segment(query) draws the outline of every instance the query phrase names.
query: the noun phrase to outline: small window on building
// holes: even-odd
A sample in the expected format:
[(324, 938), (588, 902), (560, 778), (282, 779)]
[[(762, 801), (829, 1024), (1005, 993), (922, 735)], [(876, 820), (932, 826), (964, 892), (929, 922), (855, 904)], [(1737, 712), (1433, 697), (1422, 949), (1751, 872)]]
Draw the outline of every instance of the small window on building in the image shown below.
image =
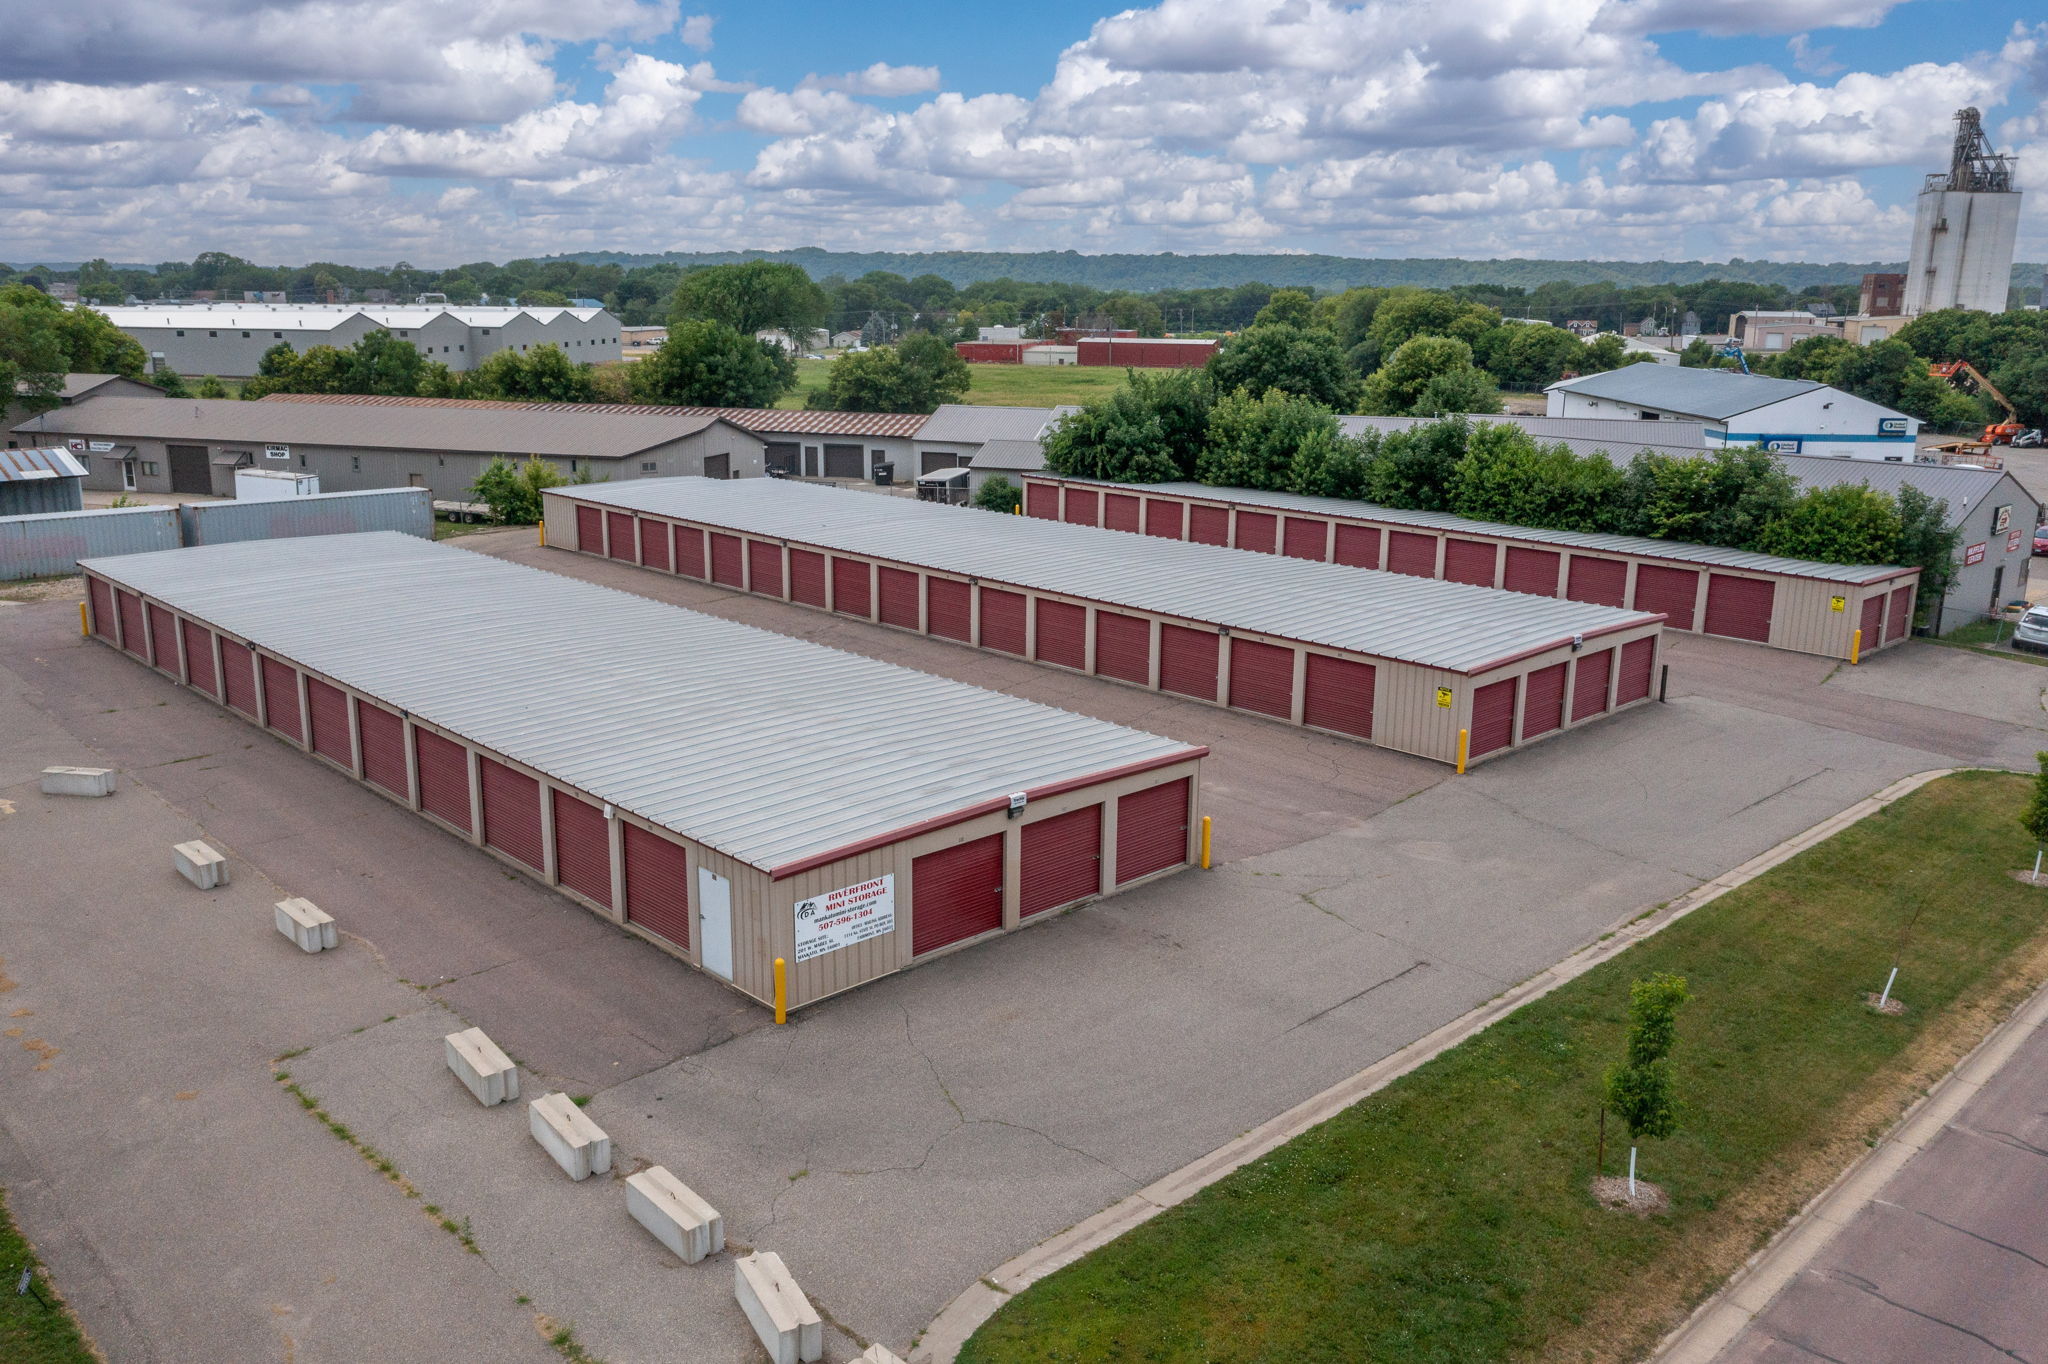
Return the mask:
[(437, 456), (437, 465), (441, 466), (445, 466), (445, 456)]
[(187, 333), (183, 330), (177, 330), (175, 334), (178, 338), (184, 338)]
[(361, 469), (360, 457), (356, 456), (351, 456), (351, 466), (352, 472), (359, 472)]
[(211, 338), (218, 338), (218, 331), (209, 331), (208, 335)]
[(252, 339), (252, 333), (248, 331), (244, 331), (241, 333), (242, 339)]
[(410, 337), (410, 332), (406, 330), (401, 330), (398, 334), (401, 338)]
[(658, 467), (657, 462), (651, 461), (647, 461), (641, 463), (641, 470), (644, 472), (656, 472)]
[(157, 462), (151, 461), (143, 461), (140, 465), (140, 472), (145, 476), (156, 476), (159, 471), (159, 466)]
[(283, 335), (281, 331), (273, 331), (273, 339), (280, 339), (281, 341)]
[(466, 344), (458, 344), (457, 349), (457, 353), (466, 353)]
[(569, 462), (570, 464), (570, 472), (574, 473), (578, 471), (578, 460), (572, 457)]
[(492, 335), (492, 329), (483, 329), (480, 335), (487, 336)]
[(307, 467), (307, 458), (302, 452), (298, 457), (298, 462), (301, 468)]

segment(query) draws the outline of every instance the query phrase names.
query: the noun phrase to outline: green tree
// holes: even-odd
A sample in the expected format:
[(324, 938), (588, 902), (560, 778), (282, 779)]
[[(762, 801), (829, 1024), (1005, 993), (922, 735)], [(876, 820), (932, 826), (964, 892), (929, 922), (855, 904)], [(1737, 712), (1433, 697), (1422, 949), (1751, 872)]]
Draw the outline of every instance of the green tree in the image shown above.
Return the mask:
[(1272, 388), (1305, 397), (1339, 412), (1352, 411), (1356, 398), (1356, 383), (1333, 333), (1320, 328), (1268, 323), (1254, 326), (1224, 341), (1210, 359), (1207, 367), (1217, 393), (1227, 393), (1242, 388), (1257, 396)]
[(972, 505), (984, 510), (1013, 515), (1022, 504), (1022, 492), (1020, 488), (1003, 475), (992, 475), (982, 484), (973, 497)]
[(671, 298), (670, 332), (693, 320), (709, 320), (723, 323), (750, 338), (761, 330), (782, 330), (801, 344), (826, 321), (831, 301), (799, 266), (758, 260), (694, 270), (682, 277)]
[(1176, 368), (1126, 371), (1126, 389), (1134, 399), (1149, 406), (1158, 419), (1166, 450), (1178, 465), (1180, 479), (1196, 479), (1198, 463), (1209, 438), (1209, 422), (1217, 396), (1205, 369)]
[(122, 304), (126, 299), (129, 291), (121, 285), (108, 262), (100, 257), (85, 263), (80, 270), (78, 282), (78, 296), (82, 301), (102, 306)]
[(1101, 310), (1109, 316), (1115, 328), (1134, 330), (1139, 336), (1155, 337), (1164, 334), (1164, 320), (1159, 306), (1151, 300), (1133, 295), (1124, 294), (1105, 299)]
[[(1631, 984), (1625, 1061), (1607, 1073), (1605, 1088), (1606, 1103), (1622, 1118), (1634, 1143), (1645, 1137), (1664, 1140), (1674, 1133), (1677, 1126), (1676, 1096), (1668, 1056), (1675, 1042), (1677, 1010), (1691, 997), (1685, 979), (1674, 974), (1662, 972)], [(1630, 1195), (1634, 1196), (1635, 1151), (1632, 1144), (1630, 1167)]]
[(1921, 568), (1918, 608), (1921, 615), (1936, 611), (1946, 594), (1954, 575), (1963, 532), (1959, 525), (1951, 525), (1947, 501), (1934, 498), (1915, 486), (1902, 485), (1895, 494), (1900, 527), (1898, 544), (1889, 561)]
[(1683, 456), (1638, 454), (1625, 473), (1623, 501), (1627, 533), (1749, 550), (1760, 549), (1765, 527), (1790, 507), (1797, 496), (1796, 483), (1772, 455), (1756, 447), (1739, 447)]
[(1374, 310), (1369, 333), (1381, 356), (1390, 356), (1409, 339), (1424, 335), (1454, 337), (1471, 346), (1486, 332), (1502, 324), (1498, 310), (1445, 292), (1408, 288), (1390, 289)]
[(795, 364), (780, 347), (761, 341), (722, 322), (699, 319), (672, 327), (666, 341), (650, 356), (631, 366), (629, 382), (635, 397), (640, 402), (696, 406), (766, 408), (795, 387)]
[(516, 465), (502, 457), (494, 458), (480, 473), (471, 490), (476, 500), (489, 506), (497, 522), (510, 525), (536, 524), (542, 516), (542, 494), (544, 490), (564, 485), (568, 481), (557, 467), (530, 455), (523, 463)]
[(1521, 391), (1538, 391), (1561, 378), (1568, 371), (1587, 373), (1614, 367), (1611, 363), (1589, 367), (1586, 361), (1592, 348), (1568, 330), (1543, 323), (1509, 322), (1482, 334), (1472, 347), (1475, 362), (1492, 374), (1504, 388)]
[(1308, 291), (1283, 289), (1274, 292), (1267, 303), (1255, 316), (1253, 325), (1274, 324), (1305, 328), (1317, 325), (1314, 306)]
[(1492, 380), (1473, 364), (1471, 345), (1458, 338), (1436, 335), (1419, 335), (1402, 342), (1364, 385), (1364, 407), (1375, 414), (1440, 416), (1464, 412), (1497, 412), (1500, 404)]
[(1464, 455), (1452, 470), (1446, 491), (1447, 509), (1459, 515), (1496, 522), (1571, 531), (1612, 532), (1620, 528), (1624, 474), (1601, 454), (1577, 455), (1565, 443), (1541, 444), (1519, 427), (1505, 423), (1483, 423), (1474, 428)]
[(23, 283), (0, 286), (0, 394), (10, 395), (31, 413), (57, 406), (66, 372), (118, 374), (133, 378), (142, 378), (146, 358), (139, 344), (117, 328), (105, 315), (92, 308), (68, 308), (42, 291)]
[(193, 396), (202, 399), (225, 399), (230, 396), (229, 391), (225, 385), (216, 375), (205, 375), (194, 391)]
[(162, 365), (147, 380), (160, 389), (166, 396), (174, 398), (187, 398), (195, 396), (185, 383), (179, 372), (167, 365)]
[(1889, 562), (1898, 550), (1902, 527), (1895, 499), (1864, 484), (1842, 484), (1805, 489), (1791, 504), (1765, 526), (1759, 546), (1765, 553), (1842, 564), (1881, 564)]
[(547, 343), (525, 353), (507, 349), (498, 350), (458, 380), (458, 389), (462, 397), (516, 401), (583, 403), (597, 400), (591, 365), (572, 362), (560, 347)]
[(518, 297), (518, 305), (522, 307), (569, 307), (569, 296), (558, 290), (542, 288), (521, 291)]
[(1461, 417), (1452, 417), (1385, 434), (1366, 470), (1366, 499), (1390, 507), (1417, 510), (1447, 510), (1447, 496), (1459, 462), (1463, 459), (1472, 433), (1471, 425)]
[(1135, 390), (1129, 387), (1114, 390), (1109, 397), (1059, 419), (1043, 440), (1046, 467), (1056, 474), (1131, 482), (1158, 482), (1179, 480), (1186, 475), (1169, 439), (1160, 411)]
[(2048, 844), (2048, 750), (2036, 754), (2038, 769), (2026, 803), (2019, 817), (2019, 824), (2037, 844), (2037, 856), (2033, 874), (2036, 884), (2041, 879), (2042, 845)]
[(811, 392), (806, 402), (809, 408), (879, 412), (931, 412), (944, 403), (955, 402), (965, 396), (972, 381), (969, 367), (944, 340), (927, 332), (907, 336), (899, 345), (843, 354), (833, 362), (823, 389)]
[(1257, 397), (1242, 389), (1217, 399), (1210, 417), (1207, 443), (1198, 463), (1198, 479), (1211, 485), (1285, 491), (1293, 486), (1296, 461), (1318, 466), (1335, 450), (1340, 434), (1337, 419), (1329, 409), (1310, 400), (1274, 388)]

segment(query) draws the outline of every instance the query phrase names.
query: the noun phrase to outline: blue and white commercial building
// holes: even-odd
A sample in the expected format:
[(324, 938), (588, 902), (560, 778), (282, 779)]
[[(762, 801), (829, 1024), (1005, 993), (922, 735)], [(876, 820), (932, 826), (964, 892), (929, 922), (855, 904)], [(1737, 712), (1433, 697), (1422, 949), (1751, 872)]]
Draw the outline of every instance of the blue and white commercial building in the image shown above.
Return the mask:
[(1547, 388), (1547, 416), (1701, 423), (1706, 448), (1758, 445), (1777, 453), (1904, 463), (1913, 461), (1920, 420), (1814, 381), (1770, 378), (1725, 370), (1640, 364), (1561, 381)]

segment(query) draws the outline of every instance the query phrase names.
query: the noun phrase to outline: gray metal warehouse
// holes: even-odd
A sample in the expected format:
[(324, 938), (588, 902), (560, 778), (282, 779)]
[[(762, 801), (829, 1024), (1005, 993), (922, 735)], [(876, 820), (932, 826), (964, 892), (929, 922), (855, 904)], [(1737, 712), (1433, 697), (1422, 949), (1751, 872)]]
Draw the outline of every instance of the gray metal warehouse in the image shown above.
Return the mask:
[(1671, 629), (1743, 639), (1784, 649), (1846, 659), (1901, 642), (1909, 635), (1920, 570), (1895, 566), (1844, 566), (1643, 537), (1548, 530), (1472, 520), (1444, 513), (1401, 510), (1341, 499), (1186, 483), (1128, 485), (1031, 473), (1025, 477), (1028, 516), (1492, 588), (1662, 613)]
[(1187, 866), (1195, 855), (1204, 749), (405, 535), (378, 533), (209, 546), (83, 562), (93, 634), (762, 1002), (775, 1001), (774, 960), (787, 961), (788, 1005), (800, 1007), (959, 946)]
[(1218, 547), (1117, 536), (1098, 530), (814, 485), (677, 479), (552, 490), (543, 496), (548, 544), (613, 558), (1280, 720), (1447, 762), (1486, 758), (1648, 699), (1662, 641), (1660, 615), (1286, 559), (1256, 559)]

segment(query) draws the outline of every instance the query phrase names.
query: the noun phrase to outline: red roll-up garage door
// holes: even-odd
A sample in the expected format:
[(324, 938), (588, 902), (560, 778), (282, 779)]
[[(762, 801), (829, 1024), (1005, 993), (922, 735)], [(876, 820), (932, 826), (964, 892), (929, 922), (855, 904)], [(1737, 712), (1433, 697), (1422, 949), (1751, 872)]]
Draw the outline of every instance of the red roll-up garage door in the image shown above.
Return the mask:
[(979, 588), (981, 619), (981, 646), (1023, 657), (1026, 652), (1026, 598), (1021, 594), (983, 586)]
[(1035, 641), (1037, 660), (1080, 670), (1086, 665), (1085, 607), (1039, 598), (1035, 601), (1036, 621)]
[(1700, 575), (1698, 571), (1643, 563), (1638, 563), (1633, 606), (1637, 611), (1660, 612), (1667, 616), (1667, 624), (1673, 629), (1690, 630), (1694, 627), (1695, 604)]
[(1613, 650), (1607, 649), (1583, 654), (1577, 661), (1573, 684), (1571, 719), (1575, 723), (1600, 714), (1607, 709), (1610, 677), (1613, 661)]
[(114, 640), (116, 633), (114, 608), (111, 590), (106, 582), (98, 578), (91, 578), (88, 583), (91, 605), (92, 629), (94, 634), (108, 640)]
[(751, 592), (780, 598), (783, 594), (782, 575), (782, 547), (777, 543), (759, 540), (749, 540), (748, 547)]
[(1105, 493), (1103, 497), (1104, 511), (1104, 526), (1109, 529), (1128, 532), (1139, 532), (1141, 512), (1140, 498), (1134, 495), (1111, 493)]
[(1296, 651), (1290, 647), (1261, 643), (1242, 638), (1234, 638), (1231, 646), (1229, 706), (1286, 719), (1291, 719), (1294, 671)]
[(467, 833), (472, 829), (466, 751), (462, 744), (417, 727), (414, 731), (415, 753), (419, 778), (421, 808)]
[(1239, 509), (1236, 518), (1236, 549), (1273, 554), (1277, 549), (1278, 517), (1274, 514), (1250, 512)]
[(680, 575), (699, 580), (707, 578), (704, 532), (697, 528), (677, 526), (673, 529), (674, 571)]
[(1189, 821), (1189, 780), (1184, 778), (1122, 796), (1117, 801), (1117, 845), (1115, 879), (1118, 885), (1186, 863)]
[(409, 800), (408, 768), (405, 750), (403, 721), (398, 715), (357, 699), (357, 718), (365, 778), (402, 801)]
[(1510, 545), (1506, 550), (1502, 587), (1507, 591), (1550, 597), (1557, 595), (1562, 555), (1556, 552)]
[(1861, 633), (1860, 650), (1863, 654), (1873, 652), (1883, 645), (1883, 622), (1885, 599), (1882, 593), (1866, 597), (1861, 606), (1859, 625)]
[(1167, 498), (1147, 498), (1145, 506), (1145, 533), (1156, 537), (1182, 539), (1186, 504), (1177, 499)]
[(668, 523), (646, 518), (639, 518), (638, 525), (643, 565), (665, 572), (672, 570), (672, 542)]
[(267, 726), (297, 741), (303, 740), (296, 671), (289, 666), (265, 655), (260, 659)]
[(1217, 700), (1219, 674), (1219, 652), (1220, 636), (1215, 633), (1161, 622), (1160, 689), (1164, 691), (1209, 701)]
[(1475, 758), (1510, 746), (1513, 740), (1513, 723), (1518, 679), (1509, 678), (1478, 688), (1474, 691), (1467, 756)]
[(190, 685), (212, 696), (218, 696), (218, 679), (214, 663), (211, 631), (187, 619), (181, 623), (185, 646)]
[(1304, 724), (1366, 738), (1371, 738), (1377, 672), (1372, 665), (1311, 652), (1306, 655), (1306, 675), (1304, 685)]
[(1426, 578), (1435, 577), (1437, 551), (1435, 537), (1410, 532), (1388, 531), (1387, 566), (1388, 571)]
[(743, 542), (739, 537), (715, 532), (709, 534), (711, 554), (711, 580), (717, 584), (737, 589), (744, 586)]
[(912, 947), (914, 956), (928, 953), (1002, 926), (1004, 839), (1000, 833), (916, 858), (912, 864)]
[(1099, 675), (1144, 685), (1150, 683), (1150, 621), (1099, 608), (1095, 614), (1095, 672)]
[(1191, 504), (1189, 510), (1189, 539), (1194, 542), (1215, 545), (1224, 545), (1228, 544), (1230, 512), (1227, 508), (1196, 504)]
[(1561, 728), (1564, 722), (1564, 710), (1567, 664), (1559, 663), (1527, 674), (1523, 714), (1522, 736), (1525, 741)]
[(1335, 532), (1334, 562), (1349, 566), (1374, 569), (1379, 568), (1381, 532), (1379, 528), (1339, 524)]
[(1887, 638), (1894, 641), (1905, 638), (1909, 630), (1914, 588), (1903, 587), (1894, 590), (1889, 594), (1886, 630)]
[(1771, 581), (1711, 573), (1709, 577), (1704, 628), (1706, 633), (1767, 643), (1771, 631), (1775, 586)]
[(1283, 520), (1283, 547), (1285, 556), (1318, 561), (1326, 560), (1329, 531), (1328, 523), (1317, 519), (1288, 516)]
[(883, 623), (913, 630), (920, 629), (919, 608), (919, 575), (915, 572), (887, 567), (878, 567), (879, 619)]
[(1494, 544), (1447, 537), (1445, 548), (1445, 580), (1487, 587), (1494, 587), (1497, 550)]
[(610, 511), (606, 513), (607, 533), (607, 550), (609, 557), (627, 561), (637, 561), (635, 530), (635, 518), (629, 513)]
[(345, 769), (354, 771), (348, 722), (348, 696), (337, 687), (309, 676), (306, 680), (312, 751), (329, 759)]
[(1064, 520), (1072, 524), (1099, 525), (1098, 495), (1093, 490), (1084, 490), (1070, 487), (1066, 491), (1064, 506)]
[(603, 515), (597, 508), (579, 504), (576, 508), (576, 524), (579, 551), (603, 556), (604, 548)]
[(927, 630), (932, 635), (964, 642), (972, 642), (972, 585), (965, 581), (928, 575), (926, 579)]
[(146, 607), (150, 633), (152, 659), (156, 667), (174, 677), (179, 676), (179, 652), (176, 619), (170, 611), (150, 602)]
[(608, 825), (600, 808), (558, 790), (552, 793), (558, 881), (563, 885), (608, 909), (612, 906), (610, 847)]
[(122, 648), (139, 658), (147, 659), (148, 653), (145, 619), (140, 598), (133, 594), (116, 589), (116, 599), (122, 633)]
[(535, 778), (479, 754), (484, 836), (485, 843), (534, 870), (543, 871), (543, 838), (541, 825), (540, 784)]
[(1618, 707), (1650, 696), (1654, 655), (1654, 638), (1643, 638), (1626, 643), (1621, 648), (1619, 674), (1617, 679), (1615, 703)]
[(1099, 804), (1029, 823), (1020, 832), (1020, 916), (1026, 917), (1099, 894), (1102, 808)]
[(1058, 519), (1059, 491), (1056, 486), (1037, 483), (1029, 483), (1026, 490), (1026, 506), (1028, 515), (1043, 519)]
[(872, 614), (871, 591), (871, 566), (865, 561), (834, 557), (832, 561), (832, 571), (834, 608), (837, 612), (865, 618)]
[(821, 608), (827, 606), (826, 580), (826, 558), (822, 553), (790, 547), (789, 551), (790, 597), (793, 601)]
[(226, 701), (228, 705), (253, 719), (258, 715), (254, 655), (245, 645), (222, 637), (220, 641), (221, 660), (224, 676)]
[(691, 942), (687, 852), (680, 844), (628, 822), (623, 829), (627, 920), (687, 949)]
[(1566, 597), (1573, 601), (1617, 607), (1624, 607), (1628, 567), (1626, 561), (1602, 559), (1579, 555), (1573, 555), (1568, 568)]

